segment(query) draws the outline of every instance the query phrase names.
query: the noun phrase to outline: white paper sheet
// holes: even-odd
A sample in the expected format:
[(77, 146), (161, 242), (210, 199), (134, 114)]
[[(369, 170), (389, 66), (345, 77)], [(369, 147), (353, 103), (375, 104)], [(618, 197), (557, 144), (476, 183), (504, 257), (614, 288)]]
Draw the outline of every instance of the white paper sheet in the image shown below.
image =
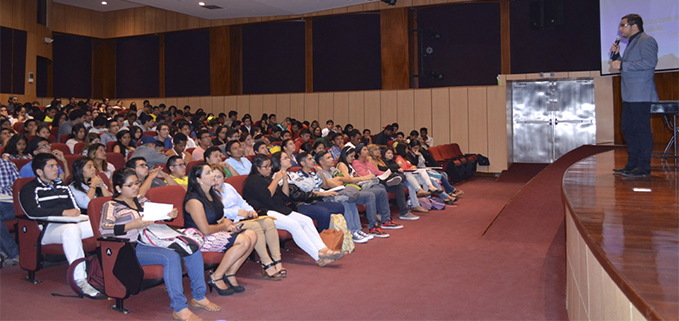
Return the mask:
[(36, 219), (45, 220), (51, 222), (75, 223), (87, 221), (90, 219), (87, 215), (82, 215), (82, 214), (78, 216), (55, 216), (39, 217)]
[(169, 214), (173, 209), (173, 204), (156, 203), (148, 201), (144, 203), (144, 209), (142, 219), (144, 221), (152, 221), (165, 220), (170, 219)]
[(386, 180), (392, 173), (390, 169), (387, 169), (387, 171), (386, 171), (381, 175), (377, 177), (382, 181)]
[(148, 226), (147, 225), (146, 229), (153, 233), (153, 234), (159, 238), (164, 239), (168, 239), (176, 237), (181, 235), (180, 233), (174, 230), (168, 226), (163, 224), (152, 224)]

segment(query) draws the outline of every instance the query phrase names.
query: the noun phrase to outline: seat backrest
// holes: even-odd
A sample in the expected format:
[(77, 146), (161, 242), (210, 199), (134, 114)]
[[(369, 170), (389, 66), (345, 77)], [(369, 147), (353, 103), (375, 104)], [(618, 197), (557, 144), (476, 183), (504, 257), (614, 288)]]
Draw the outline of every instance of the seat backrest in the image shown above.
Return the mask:
[(179, 227), (184, 227), (183, 208), (183, 203), (186, 193), (186, 191), (181, 186), (173, 185), (166, 185), (168, 186), (163, 186), (152, 188), (147, 191), (146, 196), (151, 202), (170, 204), (179, 211), (177, 218), (172, 221), (167, 223), (169, 225)]
[(76, 155), (81, 155), (82, 153), (85, 148), (85, 143), (83, 142), (79, 142), (74, 145), (74, 150), (73, 154)]
[(97, 197), (91, 200), (88, 205), (87, 211), (92, 228), (94, 237), (96, 239), (101, 238), (101, 235), (99, 231), (99, 227), (100, 225), (103, 206), (106, 202), (112, 199), (112, 197)]
[(4, 146), (0, 146), (0, 154), (1, 156), (4, 152), (4, 148), (5, 150)]
[(395, 142), (396, 141), (391, 140), (387, 142), (387, 147), (390, 149), (392, 149)]
[(61, 137), (59, 139), (59, 143), (66, 143), (66, 141), (68, 141), (70, 134), (63, 134), (65, 135), (61, 135)]
[[(48, 137), (48, 141), (51, 143), (57, 143), (57, 139), (56, 139), (55, 135), (50, 134)], [(33, 137), (35, 137), (34, 135)], [(30, 139), (29, 140), (30, 142)]]
[(13, 130), (16, 132), (20, 132), (20, 130), (23, 126), (24, 122), (18, 121), (12, 125)]
[(196, 148), (187, 148), (186, 151), (190, 154), (192, 154), (195, 149)]
[(438, 146), (432, 146), (431, 148), (430, 146), (428, 150), (432, 156), (438, 162), (446, 160), (442, 156)]
[(205, 162), (202, 160), (196, 160), (189, 162), (187, 165), (186, 171), (187, 175), (193, 166), (199, 163)]
[(442, 157), (446, 159), (452, 159), (456, 157), (451, 145), (449, 144), (445, 144), (447, 145), (442, 145), (438, 146)]
[(113, 191), (111, 183), (109, 179), (104, 172), (97, 172), (96, 175), (100, 177), (102, 181), (107, 187), (110, 192), (112, 192)]
[(70, 166), (69, 169), (71, 169), (71, 173), (73, 172), (72, 169), (72, 167), (74, 163), (74, 161), (80, 158), (86, 158), (86, 157), (82, 155), (77, 154), (75, 155), (65, 155), (65, 158), (69, 165)]
[(114, 145), (118, 142), (116, 141), (111, 141), (107, 143), (106, 148), (106, 152), (113, 152), (113, 149)]
[(125, 165), (125, 160), (122, 154), (118, 153), (107, 152), (106, 154), (106, 158), (107, 162), (111, 163), (116, 169), (120, 169), (124, 167)]
[(157, 134), (157, 132), (155, 131), (145, 131), (144, 130), (143, 135), (150, 135), (155, 137)]
[(249, 155), (245, 157), (250, 161), (251, 163), (255, 155)]
[(59, 150), (63, 152), (65, 156), (66, 155), (72, 155), (70, 148), (66, 144), (62, 143), (51, 143), (51, 148), (54, 152), (54, 150)]
[(240, 195), (242, 196), (245, 180), (247, 179), (248, 175), (239, 175), (235, 176), (229, 177), (225, 179), (225, 182), (233, 186)]
[(289, 168), (289, 171), (292, 172), (297, 172), (302, 169), (300, 168), (302, 167), (297, 166)]
[(31, 161), (31, 159), (13, 159), (9, 161), (11, 161), (16, 165), (18, 170), (20, 171), (25, 165)]
[(464, 156), (464, 155), (461, 150), (459, 144), (455, 143), (452, 143), (450, 148), (451, 148), (455, 156), (455, 157), (459, 157)]
[(19, 193), (22, 187), (27, 183), (35, 178), (27, 177), (29, 178), (20, 178), (14, 182), (12, 188), (13, 204), (15, 216), (25, 216), (26, 214), (23, 209), (21, 205), (19, 197)]
[(51, 135), (55, 137), (59, 136), (58, 135), (59, 127), (52, 127), (50, 130)]

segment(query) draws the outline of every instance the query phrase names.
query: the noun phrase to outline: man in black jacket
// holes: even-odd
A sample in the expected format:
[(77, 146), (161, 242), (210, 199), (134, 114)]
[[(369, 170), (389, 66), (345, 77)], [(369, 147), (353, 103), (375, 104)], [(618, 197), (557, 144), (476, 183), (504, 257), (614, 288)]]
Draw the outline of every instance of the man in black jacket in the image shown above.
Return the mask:
[(392, 125), (387, 125), (382, 132), (381, 132), (375, 136), (374, 141), (373, 143), (379, 145), (387, 145), (387, 143), (391, 138), (392, 132), (393, 134), (394, 129)]
[[(69, 188), (59, 179), (59, 170), (56, 157), (48, 153), (41, 153), (36, 155), (32, 162), (32, 169), (36, 178), (23, 186), (19, 194), (20, 202), (25, 213), (31, 218), (42, 218), (50, 216), (78, 217), (81, 213)], [(41, 244), (62, 244), (64, 252), (69, 264), (78, 259), (84, 257), (82, 239), (93, 237), (93, 232), (89, 221), (75, 223), (51, 223), (47, 225)], [(74, 273), (74, 280), (86, 296), (97, 298), (102, 295), (88, 283), (85, 265), (79, 264)]]

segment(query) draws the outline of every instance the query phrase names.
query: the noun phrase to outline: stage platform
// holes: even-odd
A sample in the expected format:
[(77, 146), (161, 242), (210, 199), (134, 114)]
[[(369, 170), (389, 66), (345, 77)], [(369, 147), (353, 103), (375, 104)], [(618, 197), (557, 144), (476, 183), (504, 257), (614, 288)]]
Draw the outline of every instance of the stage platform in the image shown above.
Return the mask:
[(562, 189), (566, 215), (567, 243), (567, 306), (570, 320), (637, 320), (642, 319), (679, 320), (679, 180), (674, 164), (653, 159), (651, 178), (626, 178), (620, 175), (613, 175), (612, 169), (624, 167), (627, 154), (623, 148), (591, 156), (580, 161), (569, 168), (564, 175)]

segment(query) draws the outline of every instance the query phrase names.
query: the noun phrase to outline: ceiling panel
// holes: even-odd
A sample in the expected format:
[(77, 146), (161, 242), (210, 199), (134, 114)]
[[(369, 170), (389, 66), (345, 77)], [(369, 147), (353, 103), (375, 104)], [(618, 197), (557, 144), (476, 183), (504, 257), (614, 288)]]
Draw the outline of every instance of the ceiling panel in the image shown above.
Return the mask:
[(295, 15), (338, 8), (371, 2), (379, 0), (201, 0), (207, 5), (214, 5), (223, 8), (212, 10), (199, 6), (200, 0), (106, 0), (108, 5), (102, 5), (100, 0), (54, 0), (55, 2), (104, 12), (144, 6), (149, 6), (185, 14), (206, 19), (220, 19), (285, 15)]

